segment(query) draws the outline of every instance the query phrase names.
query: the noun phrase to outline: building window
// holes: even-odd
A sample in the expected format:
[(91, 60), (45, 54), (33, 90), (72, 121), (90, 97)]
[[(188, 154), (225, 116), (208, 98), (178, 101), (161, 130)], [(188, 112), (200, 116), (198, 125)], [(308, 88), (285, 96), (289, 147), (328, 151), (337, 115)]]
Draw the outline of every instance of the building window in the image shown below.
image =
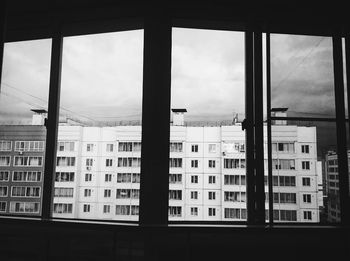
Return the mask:
[(0, 156), (0, 166), (10, 166), (11, 161), (11, 157), (9, 156)]
[(307, 177), (303, 177), (302, 180), (302, 185), (305, 186), (311, 186), (311, 179)]
[(56, 197), (73, 197), (74, 189), (75, 188), (65, 188), (61, 187), (59, 188), (55, 188), (54, 195)]
[(224, 162), (224, 168), (229, 169), (235, 169), (240, 168), (239, 159), (226, 159), (225, 157)]
[(86, 161), (86, 166), (88, 167), (92, 167), (93, 165), (93, 159), (91, 158), (87, 158)]
[(17, 186), (13, 186), (12, 189), (11, 196), (14, 197), (32, 197), (36, 198), (40, 197), (40, 187), (35, 187)]
[(85, 176), (85, 181), (87, 182), (92, 181), (92, 174), (88, 173), (86, 173)]
[(0, 202), (0, 212), (6, 212), (6, 210), (7, 202)]
[(310, 211), (303, 211), (303, 214), (304, 220), (312, 220), (312, 212)]
[(169, 167), (172, 168), (182, 168), (182, 158), (169, 158)]
[(0, 181), (8, 181), (9, 179), (9, 171), (0, 171)]
[(191, 151), (194, 152), (198, 152), (198, 145), (192, 145), (191, 147)]
[(214, 208), (208, 208), (208, 215), (211, 216), (216, 216), (216, 209)]
[(105, 189), (104, 192), (104, 196), (105, 198), (110, 197), (111, 197), (111, 190), (109, 189)]
[(194, 168), (198, 168), (198, 160), (191, 160), (191, 167)]
[(137, 152), (141, 151), (141, 142), (119, 142), (118, 151), (121, 152), (130, 152), (132, 151)]
[(182, 200), (182, 190), (169, 190), (169, 199), (172, 200)]
[(132, 183), (140, 183), (140, 173), (133, 173), (132, 176)]
[(38, 167), (42, 166), (42, 163), (43, 157), (29, 156), (25, 156), (23, 157), (19, 156), (15, 156), (14, 163), (15, 166), (25, 166)]
[(211, 175), (208, 177), (208, 183), (211, 184), (215, 184), (216, 182), (216, 177)]
[(58, 182), (74, 182), (74, 178), (75, 174), (74, 172), (56, 172), (55, 181)]
[(209, 163), (208, 166), (210, 168), (215, 168), (215, 160), (209, 160), (208, 163)]
[(15, 144), (15, 151), (36, 152), (39, 152), (44, 151), (44, 141), (16, 141)]
[(131, 215), (139, 215), (139, 206), (135, 205), (132, 205), (131, 208)]
[(0, 188), (0, 197), (7, 197), (8, 193), (8, 187), (7, 186), (3, 186), (1, 187)]
[(273, 179), (274, 180), (273, 185), (276, 186), (290, 186), (295, 187), (296, 185), (296, 180), (295, 176), (277, 176), (279, 177), (274, 176)]
[(112, 174), (105, 174), (105, 182), (111, 182), (112, 180)]
[(198, 208), (196, 207), (192, 207), (190, 208), (191, 216), (198, 216)]
[(196, 175), (192, 175), (191, 178), (191, 183), (193, 183), (197, 184), (198, 182), (198, 176)]
[(13, 213), (39, 213), (39, 211), (40, 203), (32, 202), (10, 202), (10, 212)]
[(0, 151), (11, 151), (12, 149), (12, 143), (11, 141), (7, 141), (1, 140), (0, 143)]
[(198, 198), (198, 192), (196, 191), (191, 191), (191, 199), (193, 199), (197, 200)]
[(58, 167), (75, 166), (75, 157), (57, 157), (57, 161), (56, 164)]
[(111, 159), (106, 159), (106, 167), (112, 167), (113, 163), (113, 160)]
[(107, 144), (106, 147), (106, 151), (109, 152), (113, 152), (114, 147), (113, 144)]
[(274, 203), (287, 204), (296, 204), (296, 193), (273, 193), (274, 199)]
[(210, 144), (209, 143), (208, 148), (209, 153), (216, 153), (216, 144)]
[(130, 215), (130, 205), (116, 205), (116, 215)]
[(302, 161), (302, 169), (305, 170), (310, 170), (310, 162), (308, 161)]
[(118, 158), (118, 167), (140, 167), (141, 165), (141, 158), (132, 157), (128, 157), (126, 158)]
[(86, 151), (89, 152), (93, 152), (94, 144), (87, 144)]
[(84, 197), (90, 197), (91, 195), (91, 189), (84, 189)]
[(183, 144), (180, 142), (171, 142), (170, 145), (170, 152), (182, 152), (183, 150)]
[(211, 200), (215, 200), (216, 196), (216, 192), (210, 191), (208, 193), (208, 199)]
[(172, 184), (181, 184), (182, 182), (182, 174), (169, 174), (169, 183)]
[(73, 142), (71, 142), (59, 141), (57, 145), (57, 150), (60, 151), (74, 151), (74, 147), (75, 143)]
[(180, 206), (169, 206), (168, 209), (168, 215), (172, 217), (181, 217), (182, 213), (181, 215), (182, 211), (182, 207)]
[(303, 194), (303, 202), (306, 203), (311, 203), (311, 194)]
[(240, 209), (234, 208), (224, 208), (224, 218), (236, 219), (240, 219), (241, 217), (240, 213)]
[(125, 199), (127, 198), (132, 199), (139, 199), (139, 189), (117, 189), (116, 194), (116, 198)]
[(273, 167), (274, 169), (289, 170), (295, 170), (295, 160), (293, 159), (273, 159), (272, 161)]
[(301, 149), (302, 153), (309, 154), (309, 145), (301, 145)]
[(90, 205), (88, 204), (84, 204), (83, 207), (83, 212), (85, 213), (90, 212)]
[(103, 212), (104, 214), (109, 213), (110, 213), (110, 205), (103, 205)]
[(131, 173), (118, 173), (117, 176), (117, 183), (131, 183)]

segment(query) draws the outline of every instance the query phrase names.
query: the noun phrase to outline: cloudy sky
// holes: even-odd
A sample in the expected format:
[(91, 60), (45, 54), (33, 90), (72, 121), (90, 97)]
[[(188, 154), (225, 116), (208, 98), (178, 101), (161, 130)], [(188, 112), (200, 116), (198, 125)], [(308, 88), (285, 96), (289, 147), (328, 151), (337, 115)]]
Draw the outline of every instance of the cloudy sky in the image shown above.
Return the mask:
[[(143, 30), (121, 32), (64, 38), (61, 102), (61, 115), (66, 115), (83, 121), (98, 122), (113, 122), (123, 120), (141, 120), (142, 93)], [(244, 114), (244, 33), (238, 32), (173, 28), (172, 60), (172, 108), (185, 108), (189, 111), (186, 116), (188, 120), (211, 120), (215, 121), (230, 120), (235, 113)], [(291, 114), (297, 114), (321, 116), (334, 116), (334, 102), (331, 39), (321, 37), (282, 35), (271, 35), (272, 107), (288, 107)], [(0, 122), (30, 122), (31, 114), (30, 109), (47, 108), (51, 40), (38, 40), (25, 42), (11, 43), (5, 45), (0, 101)]]

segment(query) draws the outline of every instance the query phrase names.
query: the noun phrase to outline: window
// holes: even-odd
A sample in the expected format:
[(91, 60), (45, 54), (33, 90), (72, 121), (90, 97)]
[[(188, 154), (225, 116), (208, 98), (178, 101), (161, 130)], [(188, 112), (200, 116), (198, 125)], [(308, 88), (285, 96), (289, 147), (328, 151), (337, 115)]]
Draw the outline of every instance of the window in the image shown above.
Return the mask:
[(62, 167), (75, 166), (75, 159), (77, 158), (73, 157), (57, 157), (57, 161), (56, 163), (57, 167)]
[(139, 215), (139, 206), (135, 205), (132, 205), (131, 208), (131, 215)]
[(112, 180), (112, 174), (105, 174), (105, 182), (111, 182)]
[(183, 143), (181, 142), (170, 142), (170, 152), (182, 152), (183, 150)]
[(0, 141), (0, 151), (11, 151), (12, 149), (12, 143), (11, 141), (1, 140)]
[[(56, 172), (55, 181), (58, 182), (74, 182), (74, 178), (75, 174), (74, 172)], [(87, 179), (86, 181), (88, 181)], [(91, 179), (90, 180), (91, 182)]]
[(75, 150), (75, 142), (69, 141), (59, 141), (57, 144), (57, 150), (61, 152), (66, 151), (68, 152), (69, 151), (71, 152)]
[(10, 166), (11, 161), (11, 157), (9, 156), (0, 156), (0, 166)]
[(104, 214), (109, 213), (110, 213), (110, 205), (103, 205), (103, 212)]
[(84, 189), (84, 197), (90, 197), (91, 195), (91, 189)]
[(130, 152), (132, 151), (137, 152), (141, 151), (141, 142), (119, 142), (118, 151), (121, 152)]
[(182, 207), (178, 206), (169, 206), (168, 209), (168, 215), (172, 217), (181, 217), (182, 213)]
[(196, 175), (192, 175), (191, 178), (191, 183), (196, 183), (197, 185), (198, 181), (198, 176)]
[(44, 151), (44, 141), (15, 141), (15, 151), (28, 152), (40, 152)]
[(86, 149), (87, 152), (93, 152), (94, 144), (87, 144)]
[(308, 161), (302, 161), (302, 169), (305, 170), (310, 170), (310, 162)]
[(14, 165), (17, 166), (29, 166), (38, 167), (42, 166), (42, 163), (43, 157), (27, 156), (22, 157), (20, 156), (15, 156), (14, 159)]
[(306, 203), (311, 203), (311, 194), (303, 194), (303, 202)]
[(172, 168), (182, 168), (182, 158), (170, 158), (169, 161), (169, 167)]
[(117, 189), (116, 192), (116, 196), (117, 200), (119, 198), (121, 199), (125, 198), (134, 199), (139, 199), (139, 189)]
[(238, 159), (226, 159), (225, 157), (224, 162), (224, 168), (231, 169), (235, 169), (240, 168), (240, 163), (239, 165), (240, 160)]
[(134, 157), (130, 158), (129, 157), (127, 158), (118, 158), (118, 167), (140, 167), (141, 165), (141, 159), (139, 158)]
[(0, 202), (0, 212), (6, 212), (6, 210), (7, 202)]
[(88, 173), (86, 173), (85, 176), (85, 181), (87, 182), (92, 181), (92, 174)]
[(309, 145), (301, 145), (301, 149), (302, 153), (309, 154)]
[(302, 180), (302, 185), (305, 186), (311, 186), (311, 179), (307, 177), (303, 177)]
[(107, 197), (111, 197), (111, 190), (109, 189), (105, 189), (104, 192), (104, 197), (106, 198)]
[(191, 151), (194, 152), (198, 152), (198, 145), (192, 145), (191, 147)]
[(86, 161), (86, 166), (88, 167), (92, 167), (93, 165), (93, 159), (91, 158), (87, 158)]
[(191, 191), (191, 199), (196, 199), (194, 200), (198, 199), (198, 192), (196, 191)]
[(191, 160), (191, 167), (194, 168), (198, 168), (198, 160)]
[(10, 202), (10, 212), (13, 213), (39, 213), (39, 211), (40, 203), (32, 202)]
[(0, 197), (7, 197), (8, 193), (8, 187), (6, 186), (0, 186)]
[(85, 213), (90, 212), (90, 205), (88, 204), (84, 204), (83, 207), (83, 212)]
[(62, 187), (58, 188), (55, 188), (54, 195), (56, 197), (73, 197), (74, 189), (75, 188), (67, 188)]
[(215, 168), (215, 160), (209, 160), (208, 163), (208, 167), (211, 168)]
[[(273, 186), (280, 186), (284, 187), (289, 186), (294, 187), (296, 186), (295, 177), (296, 176), (280, 176), (278, 177), (274, 176), (273, 178), (274, 182)], [(275, 181), (276, 178), (276, 183)]]
[(35, 187), (17, 186), (13, 186), (11, 196), (14, 197), (30, 197), (39, 198), (40, 196), (40, 187)]
[(215, 184), (216, 182), (216, 177), (211, 175), (208, 177), (208, 183), (211, 184)]
[(131, 183), (131, 173), (118, 173), (117, 176), (117, 183)]
[(182, 182), (182, 174), (169, 174), (169, 183), (172, 184), (181, 184)]
[(198, 207), (192, 207), (190, 208), (191, 216), (198, 216)]
[(9, 171), (0, 171), (0, 181), (8, 181), (9, 179)]
[(107, 144), (106, 147), (106, 151), (109, 152), (113, 152), (114, 147), (113, 144)]
[(130, 215), (130, 205), (116, 205), (116, 215)]
[(106, 167), (112, 167), (113, 165), (113, 160), (111, 159), (106, 159)]
[(210, 144), (209, 143), (208, 148), (209, 153), (216, 153), (216, 144)]
[(140, 183), (140, 173), (133, 173), (132, 176), (132, 183)]
[(296, 204), (296, 193), (273, 193), (274, 201), (274, 203), (287, 204)]
[(295, 170), (295, 160), (293, 159), (282, 159), (276, 160), (278, 159), (273, 159), (272, 161), (273, 167), (274, 169), (287, 170)]
[(225, 218), (234, 219), (240, 219), (241, 217), (240, 209), (234, 208), (224, 208), (224, 218), (227, 219)]
[(182, 200), (182, 190), (169, 190), (169, 199), (172, 200)]
[(208, 193), (208, 199), (211, 200), (215, 200), (216, 196), (216, 192), (210, 191)]
[(216, 209), (214, 208), (208, 208), (208, 215), (211, 216), (216, 216)]
[(310, 211), (303, 211), (303, 216), (304, 220), (312, 220), (312, 212)]

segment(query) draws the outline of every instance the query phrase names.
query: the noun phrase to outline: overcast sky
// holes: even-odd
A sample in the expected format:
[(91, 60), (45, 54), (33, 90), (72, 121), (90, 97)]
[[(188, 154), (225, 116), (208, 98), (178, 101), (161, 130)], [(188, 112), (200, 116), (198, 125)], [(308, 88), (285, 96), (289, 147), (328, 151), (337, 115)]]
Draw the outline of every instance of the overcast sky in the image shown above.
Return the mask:
[[(141, 120), (142, 96), (143, 30), (64, 38), (61, 103), (61, 113), (85, 121), (106, 121)], [(185, 29), (173, 28), (172, 60), (172, 108), (185, 108), (189, 111), (186, 116), (188, 120), (222, 120), (231, 119), (235, 113), (244, 114), (244, 33), (238, 32)], [(321, 37), (282, 35), (272, 35), (271, 40), (272, 107), (288, 107), (290, 111), (326, 115), (334, 115), (334, 105), (331, 39)], [(47, 108), (51, 40), (32, 41), (6, 44), (5, 49), (0, 101), (0, 122), (28, 119), (28, 124), (31, 116), (30, 109)]]

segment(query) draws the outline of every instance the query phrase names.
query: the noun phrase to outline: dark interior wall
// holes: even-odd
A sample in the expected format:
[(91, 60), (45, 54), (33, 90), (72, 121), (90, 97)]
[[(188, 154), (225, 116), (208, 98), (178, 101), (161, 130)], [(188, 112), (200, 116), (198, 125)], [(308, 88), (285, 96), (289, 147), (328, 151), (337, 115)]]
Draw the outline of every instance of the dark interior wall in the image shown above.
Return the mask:
[(76, 224), (68, 222), (49, 222), (5, 220), (0, 223), (0, 254), (1, 260), (178, 260), (254, 260), (258, 259), (271, 260), (342, 260), (348, 260), (350, 242), (349, 229), (310, 227), (283, 227), (277, 228), (249, 227), (160, 227), (152, 226), (146, 227), (115, 225), (91, 224)]

